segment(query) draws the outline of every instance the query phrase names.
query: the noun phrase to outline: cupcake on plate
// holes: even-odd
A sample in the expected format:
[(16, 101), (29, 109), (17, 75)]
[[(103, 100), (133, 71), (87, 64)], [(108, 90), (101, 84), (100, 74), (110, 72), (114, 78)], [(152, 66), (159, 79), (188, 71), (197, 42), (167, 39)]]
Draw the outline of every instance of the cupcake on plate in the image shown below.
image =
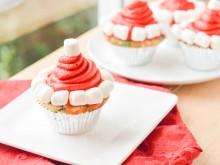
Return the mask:
[(110, 44), (115, 53), (115, 58), (121, 63), (125, 65), (135, 66), (139, 65), (143, 65), (147, 63), (151, 60), (154, 53), (158, 45), (164, 39), (164, 35), (162, 34), (160, 29), (156, 21), (154, 20), (152, 12), (148, 6), (147, 2), (139, 1), (133, 1), (128, 5), (123, 8), (110, 20), (103, 24), (103, 28), (102, 28), (104, 35), (106, 39)]
[(187, 65), (191, 68), (198, 70), (211, 70), (216, 68), (220, 66), (220, 0), (210, 0), (207, 8), (201, 15), (198, 19), (188, 24), (184, 27), (177, 25), (173, 25), (172, 30), (173, 33), (179, 41), (184, 52), (184, 58)]
[(197, 18), (198, 18), (201, 13), (205, 8), (205, 3), (200, 1), (179, 0), (178, 0), (162, 0), (155, 2), (150, 6), (152, 9), (153, 10), (155, 19), (158, 21), (161, 27), (161, 28), (169, 40), (173, 43), (177, 43), (171, 32), (170, 27), (174, 24), (180, 24), (187, 21), (188, 22), (192, 21)]
[(64, 42), (64, 55), (59, 57), (57, 65), (49, 67), (41, 71), (36, 78), (33, 79), (31, 86), (31, 88), (38, 102), (41, 106), (44, 112), (46, 112), (55, 131), (62, 134), (79, 134), (91, 130), (95, 124), (99, 116), (101, 110), (103, 106), (109, 98), (110, 93), (113, 88), (113, 78), (110, 73), (105, 70), (97, 68), (94, 62), (83, 57), (79, 50), (78, 41), (75, 39), (66, 39)]

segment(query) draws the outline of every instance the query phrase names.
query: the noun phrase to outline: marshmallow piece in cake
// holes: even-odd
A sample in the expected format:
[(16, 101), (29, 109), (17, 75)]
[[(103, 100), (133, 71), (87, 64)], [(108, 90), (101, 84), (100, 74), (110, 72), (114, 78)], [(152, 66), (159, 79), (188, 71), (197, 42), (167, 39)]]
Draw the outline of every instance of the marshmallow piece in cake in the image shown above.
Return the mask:
[(56, 106), (59, 106), (66, 105), (68, 101), (69, 92), (66, 90), (60, 90), (62, 91), (58, 91), (54, 92), (51, 98), (51, 103)]
[(70, 92), (69, 101), (70, 99), (70, 104), (74, 106), (85, 105), (87, 104), (86, 95), (84, 91), (82, 90), (76, 90), (78, 91), (74, 91)]
[(180, 23), (187, 19), (188, 14), (184, 11), (178, 10), (176, 11), (174, 11), (173, 15), (175, 23)]
[(171, 29), (173, 34), (176, 38), (180, 39), (181, 37), (182, 31), (183, 31), (181, 27), (179, 25), (175, 24), (171, 27)]
[(138, 27), (134, 27), (132, 30), (131, 39), (134, 41), (141, 42), (139, 41), (144, 41), (146, 37), (145, 33), (145, 29), (143, 28)]
[(45, 81), (45, 80), (40, 77), (37, 77), (33, 79), (31, 83), (31, 88), (33, 92), (34, 92), (38, 85), (47, 83)]
[(52, 88), (45, 84), (40, 84), (35, 90), (34, 92), (37, 99), (38, 100), (42, 103), (49, 103), (51, 100), (51, 96), (53, 95), (54, 91)]
[(71, 38), (69, 39), (65, 39), (64, 42), (64, 52), (66, 56), (78, 56), (80, 53), (78, 40)]
[(113, 31), (114, 36), (122, 40), (126, 40), (128, 36), (129, 31), (129, 27), (122, 25), (115, 25)]
[(107, 71), (104, 69), (100, 69), (101, 77), (103, 80), (107, 80), (114, 81), (114, 79), (112, 75)]
[(102, 82), (99, 86), (99, 87), (102, 91), (104, 99), (105, 98), (107, 98), (112, 90), (113, 90), (114, 86), (112, 81), (106, 80)]
[(191, 45), (194, 43), (195, 33), (192, 31), (188, 29), (187, 29), (183, 30), (183, 31), (181, 35), (181, 39), (188, 44)]
[(113, 33), (113, 29), (115, 25), (111, 22), (107, 22), (103, 25), (102, 29), (104, 33), (108, 36), (111, 36)]
[(149, 25), (145, 27), (146, 37), (149, 39), (151, 39), (155, 37), (160, 35), (160, 29), (159, 25), (155, 24), (151, 24), (153, 25)]
[(103, 94), (100, 88), (96, 87), (89, 89), (85, 92), (86, 94), (87, 105), (88, 104), (97, 104), (102, 102), (103, 100)]
[(203, 47), (204, 48), (208, 48), (211, 42), (211, 38), (207, 35), (204, 33), (200, 32), (196, 34), (195, 37), (194, 41), (196, 45), (197, 44), (199, 46)]
[(218, 0), (210, 0), (208, 4), (208, 9), (215, 10), (220, 10), (220, 1)]
[(211, 48), (216, 50), (220, 50), (220, 36), (214, 35), (211, 37)]

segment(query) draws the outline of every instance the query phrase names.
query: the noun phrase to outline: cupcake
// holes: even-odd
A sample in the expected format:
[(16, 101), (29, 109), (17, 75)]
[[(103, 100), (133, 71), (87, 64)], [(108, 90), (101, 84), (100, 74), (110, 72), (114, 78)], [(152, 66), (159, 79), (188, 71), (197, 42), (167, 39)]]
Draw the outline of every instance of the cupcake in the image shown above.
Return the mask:
[(49, 118), (54, 130), (59, 133), (64, 134), (79, 134), (91, 130), (94, 126), (99, 116), (101, 110), (103, 106), (109, 98), (110, 93), (113, 88), (113, 78), (110, 73), (102, 69), (98, 69), (93, 61), (84, 58), (80, 52), (77, 39), (66, 39), (64, 42), (64, 55), (59, 57), (57, 65), (49, 67), (41, 71), (32, 81), (31, 88), (33, 92), (35, 97), (42, 108)]
[(177, 43), (177, 42), (173, 36), (170, 29), (171, 25), (176, 24), (180, 24), (187, 21), (188, 22), (189, 22), (199, 17), (199, 16), (204, 9), (205, 7), (205, 3), (200, 1), (192, 1), (194, 2), (187, 0), (163, 0), (158, 2), (152, 3), (151, 7), (154, 12), (154, 16), (155, 18), (159, 23), (161, 27), (161, 28), (169, 40), (170, 41), (173, 43)]
[(156, 49), (158, 44), (164, 39), (164, 37), (156, 21), (154, 20), (152, 12), (148, 6), (147, 2), (139, 1), (134, 1), (120, 10), (111, 20), (104, 23), (102, 29), (105, 37), (114, 51), (115, 58), (121, 63), (125, 65), (134, 66), (143, 65), (147, 63), (151, 60), (154, 53)]
[(220, 1), (216, 0), (211, 0), (208, 5), (207, 9), (203, 12), (199, 18), (183, 27), (177, 25), (173, 25), (172, 30), (173, 33), (179, 41), (184, 52), (184, 58), (187, 65), (191, 68), (198, 70), (209, 70), (216, 69), (220, 64)]

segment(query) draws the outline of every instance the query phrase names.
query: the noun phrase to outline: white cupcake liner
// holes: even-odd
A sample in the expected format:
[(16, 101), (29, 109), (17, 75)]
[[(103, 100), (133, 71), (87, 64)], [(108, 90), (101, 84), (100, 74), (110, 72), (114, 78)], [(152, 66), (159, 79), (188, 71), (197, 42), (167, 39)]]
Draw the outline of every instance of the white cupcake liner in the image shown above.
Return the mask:
[(51, 111), (44, 108), (43, 109), (44, 111), (48, 117), (53, 128), (55, 132), (62, 134), (79, 134), (90, 131), (95, 125), (98, 119), (101, 109), (101, 108), (98, 109), (91, 112), (87, 112), (82, 114), (73, 115), (67, 114), (60, 112), (56, 113)]
[(116, 60), (122, 64), (130, 66), (138, 66), (146, 64), (151, 61), (152, 58), (156, 50), (157, 46), (153, 46), (141, 48), (132, 48), (128, 47), (118, 46), (111, 44), (110, 44), (115, 54), (114, 53)]
[(183, 50), (184, 54), (184, 58), (185, 62), (189, 67), (197, 70), (206, 71), (215, 69), (219, 67), (220, 65), (220, 51), (215, 50), (208, 48), (203, 48), (195, 46), (191, 46), (186, 44), (182, 42), (180, 42), (181, 47)]

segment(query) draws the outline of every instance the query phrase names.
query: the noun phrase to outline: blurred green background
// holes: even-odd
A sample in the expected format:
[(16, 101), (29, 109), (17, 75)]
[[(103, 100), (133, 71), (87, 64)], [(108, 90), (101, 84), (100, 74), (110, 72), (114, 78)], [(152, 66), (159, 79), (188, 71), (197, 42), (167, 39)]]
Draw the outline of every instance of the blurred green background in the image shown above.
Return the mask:
[(67, 38), (73, 37), (77, 37), (83, 33), (96, 26), (97, 24), (97, 7), (98, 6), (94, 5), (89, 8), (80, 12), (65, 18), (59, 21), (33, 32), (18, 38), (12, 41), (0, 45), (0, 79), (6, 79), (10, 77), (25, 68), (63, 45), (63, 40)]

